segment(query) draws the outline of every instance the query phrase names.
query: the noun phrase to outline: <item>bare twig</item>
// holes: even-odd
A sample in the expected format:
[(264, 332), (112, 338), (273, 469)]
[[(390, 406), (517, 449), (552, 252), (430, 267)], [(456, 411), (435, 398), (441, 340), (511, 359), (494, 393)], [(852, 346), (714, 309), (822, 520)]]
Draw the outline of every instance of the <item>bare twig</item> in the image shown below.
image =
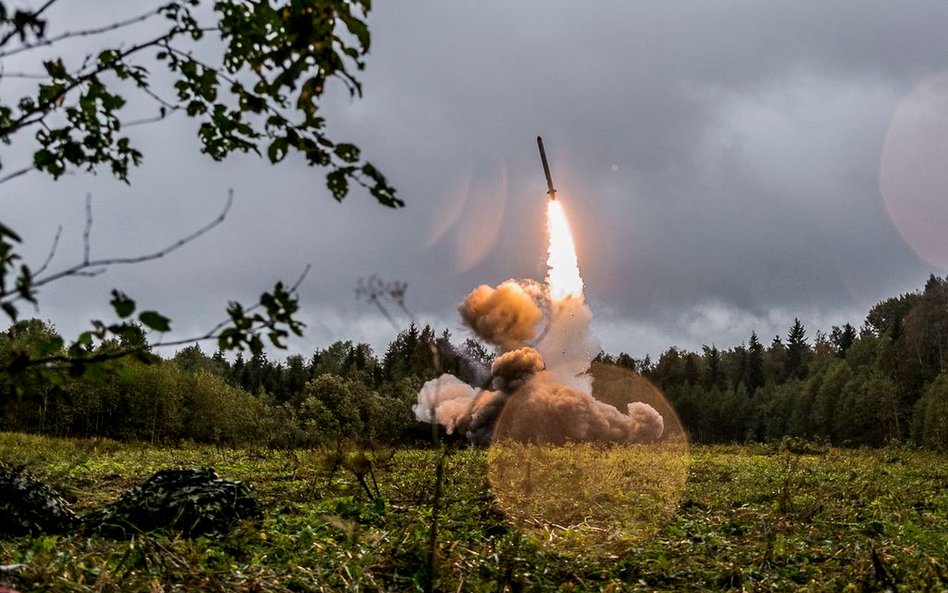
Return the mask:
[(47, 2), (38, 9), (32, 16), (36, 17), (40, 16), (44, 12), (58, 0), (47, 0)]
[(413, 320), (414, 316), (405, 304), (405, 293), (407, 289), (407, 283), (398, 281), (386, 282), (374, 274), (367, 279), (360, 278), (357, 283), (356, 292), (357, 298), (363, 298), (369, 303), (375, 305), (379, 311), (396, 329), (400, 327), (392, 315), (383, 303), (384, 299), (392, 302), (404, 312), (408, 318)]
[(146, 86), (142, 86), (141, 90), (157, 102), (160, 106), (158, 115), (153, 117), (148, 117), (132, 121), (122, 124), (123, 128), (127, 128), (163, 121), (169, 114), (182, 109), (182, 106), (174, 104), (166, 100)]
[(49, 252), (46, 259), (40, 267), (34, 273), (34, 275), (39, 275), (45, 272), (54, 257), (57, 250), (63, 227), (60, 225), (57, 229)]
[(91, 193), (86, 193), (85, 210), (86, 221), (83, 234), (83, 264), (88, 265), (90, 260), (90, 250), (91, 252), (90, 238), (93, 219), (92, 217), (91, 200)]
[(173, 111), (181, 109), (181, 105), (177, 105), (166, 100), (153, 91), (147, 87), (142, 87), (142, 89), (146, 94), (150, 96), (162, 106), (168, 110)]
[(84, 235), (84, 257), (82, 262), (42, 278), (37, 278), (32, 285), (37, 288), (66, 277), (80, 275), (94, 268), (105, 268), (118, 265), (136, 264), (159, 259), (194, 241), (222, 223), (223, 223), (233, 203), (233, 190), (229, 190), (227, 201), (219, 215), (212, 221), (190, 234), (159, 250), (138, 256), (106, 258), (94, 260), (90, 258), (90, 236), (92, 223), (91, 208), (87, 200), (87, 220)]
[[(0, 53), (0, 58), (4, 58), (33, 49), (52, 45), (60, 41), (72, 38), (96, 35), (112, 31), (139, 23), (159, 14), (161, 9), (159, 8), (129, 19), (109, 24), (101, 27), (76, 31), (68, 31), (56, 36), (42, 39), (34, 43), (27, 43), (18, 47)], [(6, 38), (0, 41), (0, 46), (5, 45), (13, 35), (9, 34)], [(39, 16), (45, 7), (34, 13), (34, 17)], [(46, 6), (52, 4), (56, 0), (50, 0)]]
[(31, 171), (36, 167), (32, 166), (29, 166), (6, 175), (0, 179), (0, 184), (6, 183), (6, 182), (21, 176)]
[[(222, 223), (223, 223), (233, 203), (233, 190), (229, 190), (225, 206), (215, 219), (192, 233), (159, 250), (139, 256), (91, 259), (91, 235), (92, 223), (91, 196), (86, 196), (86, 221), (83, 236), (83, 257), (81, 262), (45, 276), (40, 273), (34, 274), (30, 287), (30, 292), (66, 277), (92, 277), (102, 274), (111, 266), (141, 263), (161, 258), (194, 241)], [(0, 291), (0, 302), (5, 304), (20, 301), (27, 296), (17, 289)], [(41, 273), (47, 268), (58, 245), (59, 233), (58, 231), (50, 254), (40, 269)]]
[[(219, 338), (219, 332), (231, 322), (231, 319), (226, 319), (218, 323), (201, 336), (164, 342), (160, 341), (150, 346), (153, 347), (172, 347), (177, 346), (215, 339)], [(297, 294), (299, 288), (311, 269), (311, 264), (307, 264), (302, 272), (295, 282), (291, 285), (287, 292), (292, 295)], [(263, 307), (263, 304), (259, 302), (245, 309), (245, 313), (250, 313)]]
[(50, 78), (48, 74), (37, 73), (19, 72), (10, 72), (0, 71), (0, 79), (6, 78), (23, 79), (35, 79), (40, 80)]

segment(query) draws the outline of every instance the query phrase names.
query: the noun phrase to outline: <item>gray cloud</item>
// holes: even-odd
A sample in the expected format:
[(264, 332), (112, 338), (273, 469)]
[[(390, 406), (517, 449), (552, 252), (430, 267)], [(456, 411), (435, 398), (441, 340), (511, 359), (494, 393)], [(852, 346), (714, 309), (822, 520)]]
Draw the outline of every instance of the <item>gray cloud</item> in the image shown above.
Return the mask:
[(408, 305), (418, 317), (460, 331), (453, 305), (474, 286), (516, 277), (543, 278), (543, 180), (533, 138), (544, 134), (556, 182), (574, 225), (587, 294), (607, 349), (654, 354), (671, 343), (733, 345), (756, 328), (762, 336), (785, 331), (795, 315), (815, 328), (842, 321), (860, 322), (869, 304), (920, 285), (932, 268), (915, 257), (889, 223), (878, 193), (878, 164), (885, 132), (897, 102), (926, 77), (946, 69), (948, 5), (928, 2), (764, 2), (641, 3), (497, 2), (474, 3), (381, 2), (370, 17), (374, 45), (364, 76), (365, 98), (353, 101), (340, 91), (325, 105), (333, 133), (356, 141), (401, 191), (409, 207), (393, 213), (357, 191), (340, 206), (324, 190), (323, 173), (294, 160), (275, 168), (245, 156), (218, 165), (199, 155), (191, 121), (136, 130), (147, 159), (128, 188), (105, 176), (74, 175), (53, 184), (35, 175), (5, 185), (4, 220), (28, 236), (31, 261), (42, 260), (58, 222), (65, 225), (60, 257), (66, 262), (81, 249), (82, 198), (93, 193), (96, 217), (94, 248), (102, 253), (139, 253), (162, 245), (213, 218), (231, 186), (237, 198), (227, 224), (167, 259), (86, 280), (68, 280), (44, 293), (40, 314), (73, 332), (95, 315), (105, 315), (108, 290), (115, 285), (173, 317), (181, 331), (218, 320), (229, 298), (251, 299), (279, 278), (292, 280), (308, 262), (314, 266), (300, 293), (311, 333), (292, 348), (305, 352), (342, 336), (382, 346), (395, 329), (353, 297), (356, 280), (373, 273), (409, 282)]

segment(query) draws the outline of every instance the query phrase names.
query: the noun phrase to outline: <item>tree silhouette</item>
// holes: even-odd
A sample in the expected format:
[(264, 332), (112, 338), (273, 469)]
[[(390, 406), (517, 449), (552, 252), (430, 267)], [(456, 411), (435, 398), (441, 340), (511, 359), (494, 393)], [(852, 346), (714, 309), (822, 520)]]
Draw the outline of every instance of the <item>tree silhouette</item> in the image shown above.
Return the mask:
[(806, 331), (801, 321), (796, 317), (787, 337), (787, 353), (785, 371), (787, 379), (802, 378), (806, 371), (806, 358), (809, 352), (809, 348), (806, 342)]
[(752, 332), (749, 340), (747, 352), (745, 375), (745, 382), (747, 391), (749, 395), (753, 396), (759, 387), (763, 385), (765, 380), (763, 358), (763, 347), (758, 338), (756, 332)]

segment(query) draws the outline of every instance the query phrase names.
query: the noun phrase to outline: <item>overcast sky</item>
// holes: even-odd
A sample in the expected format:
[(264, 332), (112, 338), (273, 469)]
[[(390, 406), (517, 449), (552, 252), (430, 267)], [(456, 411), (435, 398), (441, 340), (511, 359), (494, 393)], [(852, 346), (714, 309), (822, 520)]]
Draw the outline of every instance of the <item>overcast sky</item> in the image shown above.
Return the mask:
[[(656, 356), (667, 347), (736, 346), (756, 330), (766, 344), (799, 317), (812, 335), (847, 321), (860, 326), (869, 307), (882, 299), (921, 287), (930, 273), (948, 272), (948, 43), (948, 2), (812, 1), (593, 2), (539, 1), (423, 2), (376, 2), (368, 21), (373, 35), (361, 101), (335, 91), (323, 104), (333, 137), (355, 141), (397, 188), (408, 206), (393, 212), (357, 189), (340, 205), (325, 190), (324, 173), (292, 158), (275, 167), (248, 156), (217, 163), (200, 154), (192, 122), (183, 117), (133, 131), (146, 159), (127, 187), (105, 175), (74, 174), (55, 182), (34, 173), (2, 186), (2, 220), (23, 234), (30, 264), (42, 262), (59, 224), (65, 227), (53, 269), (81, 258), (84, 195), (93, 195), (92, 249), (95, 256), (134, 255), (159, 248), (213, 219), (233, 187), (236, 201), (224, 225), (165, 259), (88, 278), (67, 279), (43, 291), (38, 316), (49, 319), (68, 337), (85, 328), (91, 318), (109, 318), (108, 295), (114, 286), (173, 318), (174, 338), (199, 334), (222, 318), (228, 299), (250, 301), (280, 278), (292, 281), (308, 263), (313, 267), (299, 291), (307, 335), (292, 342), (290, 351), (308, 354), (340, 338), (369, 342), (380, 352), (397, 331), (379, 312), (354, 297), (357, 280), (373, 274), (409, 283), (405, 302), (418, 322), (446, 327), (462, 338), (455, 306), (474, 287), (514, 278), (544, 277), (544, 181), (534, 138), (543, 135), (558, 191), (571, 218), (596, 333), (607, 351)], [(100, 18), (75, 0), (61, 0), (50, 17), (52, 30), (64, 30), (80, 16)], [(5, 169), (28, 157), (23, 143), (0, 149)], [(16, 88), (3, 81), (4, 102)]]

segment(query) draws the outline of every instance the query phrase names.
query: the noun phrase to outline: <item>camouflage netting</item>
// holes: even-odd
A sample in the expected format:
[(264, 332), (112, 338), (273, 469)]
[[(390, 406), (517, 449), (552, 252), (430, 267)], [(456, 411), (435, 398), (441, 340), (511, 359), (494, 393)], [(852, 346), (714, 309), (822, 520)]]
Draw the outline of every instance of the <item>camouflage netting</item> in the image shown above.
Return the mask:
[(69, 532), (79, 524), (77, 517), (55, 490), (43, 483), (16, 472), (0, 468), (0, 533), (18, 536), (29, 534), (59, 534)]
[(122, 538), (141, 532), (164, 529), (190, 536), (227, 533), (239, 520), (262, 516), (253, 494), (248, 487), (239, 482), (221, 479), (212, 468), (176, 469), (159, 471), (143, 483), (131, 489), (110, 505), (89, 513), (79, 520), (53, 489), (42, 483), (16, 473), (0, 470), (0, 533), (11, 535), (47, 533), (65, 533), (78, 529), (85, 533), (95, 533), (111, 537)]
[(113, 503), (82, 518), (82, 530), (119, 538), (157, 529), (168, 529), (189, 536), (226, 533), (238, 520), (261, 517), (257, 502), (249, 488), (239, 482), (221, 479), (212, 468), (176, 469), (159, 471), (142, 484), (131, 489)]

